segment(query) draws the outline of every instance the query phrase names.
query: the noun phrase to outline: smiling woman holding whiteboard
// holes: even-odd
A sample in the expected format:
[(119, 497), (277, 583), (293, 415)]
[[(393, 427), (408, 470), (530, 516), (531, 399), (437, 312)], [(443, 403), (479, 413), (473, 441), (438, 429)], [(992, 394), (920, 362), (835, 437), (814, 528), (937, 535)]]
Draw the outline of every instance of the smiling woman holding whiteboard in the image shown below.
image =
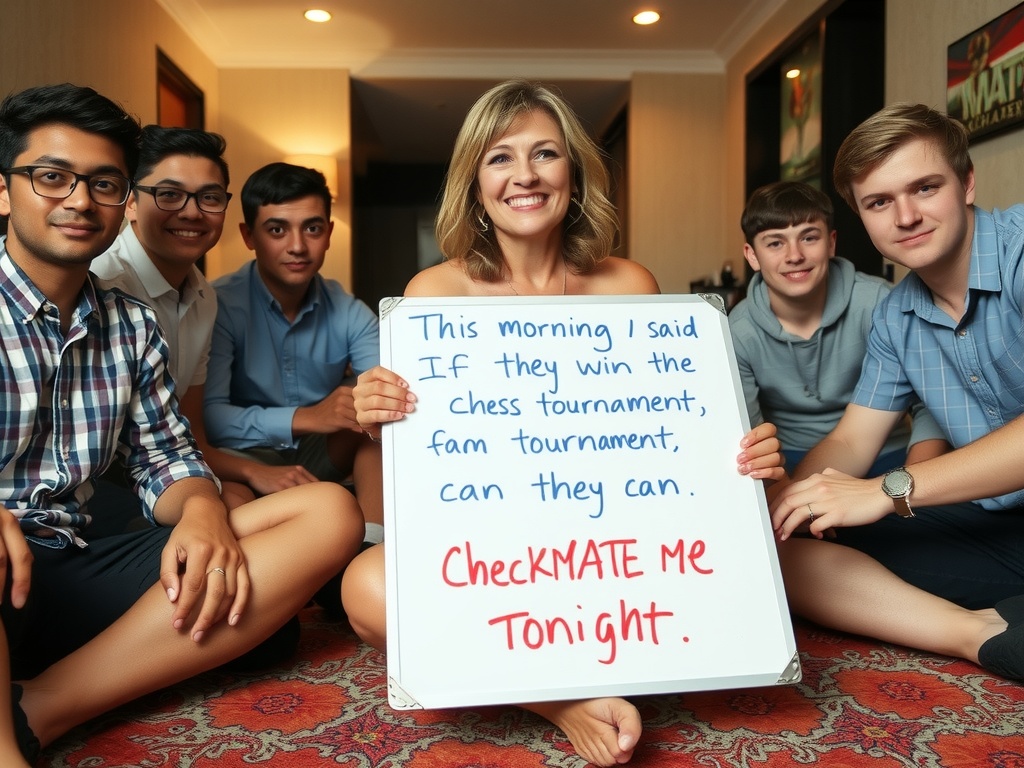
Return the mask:
[[(483, 95), (470, 110), (456, 141), (435, 231), (445, 261), (416, 275), (406, 287), (406, 297), (532, 296), (658, 294), (659, 289), (653, 274), (637, 263), (609, 255), (617, 226), (614, 209), (608, 198), (608, 176), (599, 150), (568, 105), (546, 87), (520, 81), (500, 84)], [(523, 704), (561, 728), (582, 757), (598, 765), (608, 766), (629, 761), (642, 729), (637, 709), (623, 698), (609, 698)], [(385, 645), (386, 624), (383, 545), (378, 545), (359, 556), (347, 567), (341, 595), (351, 624), (362, 639), (381, 650)], [(361, 375), (353, 393), (358, 422), (373, 437), (380, 440), (381, 424), (400, 420), (415, 409), (416, 398), (405, 379), (379, 366)], [(740, 472), (756, 479), (778, 479), (783, 475), (774, 427), (765, 423), (744, 437), (737, 460)]]

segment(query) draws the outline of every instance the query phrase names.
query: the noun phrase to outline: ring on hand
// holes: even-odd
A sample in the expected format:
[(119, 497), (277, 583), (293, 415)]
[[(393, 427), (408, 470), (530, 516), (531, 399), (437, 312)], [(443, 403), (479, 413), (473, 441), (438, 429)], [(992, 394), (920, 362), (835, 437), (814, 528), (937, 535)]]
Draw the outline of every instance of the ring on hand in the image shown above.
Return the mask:
[(814, 522), (816, 516), (812, 509), (810, 504), (808, 504), (809, 518), (809, 522), (812, 523)]
[(224, 569), (220, 567), (216, 567), (208, 571), (206, 575), (208, 576), (212, 573), (216, 572), (219, 573), (226, 578), (226, 573)]

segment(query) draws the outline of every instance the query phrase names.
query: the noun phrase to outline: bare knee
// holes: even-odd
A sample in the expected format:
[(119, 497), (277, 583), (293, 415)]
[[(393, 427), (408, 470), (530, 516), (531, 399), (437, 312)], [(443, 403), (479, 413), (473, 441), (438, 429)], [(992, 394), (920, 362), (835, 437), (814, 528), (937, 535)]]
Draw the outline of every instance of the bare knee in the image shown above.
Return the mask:
[(377, 545), (358, 555), (346, 568), (341, 587), (342, 602), (351, 626), (363, 641), (380, 650), (384, 650), (386, 641), (385, 580), (385, 562), (383, 545)]

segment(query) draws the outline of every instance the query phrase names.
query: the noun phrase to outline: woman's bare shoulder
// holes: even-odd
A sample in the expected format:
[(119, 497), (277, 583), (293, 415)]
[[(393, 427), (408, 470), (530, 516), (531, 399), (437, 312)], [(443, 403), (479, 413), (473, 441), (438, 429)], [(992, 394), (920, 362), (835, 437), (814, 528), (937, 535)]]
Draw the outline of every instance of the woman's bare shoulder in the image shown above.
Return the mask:
[(601, 261), (593, 271), (584, 276), (586, 283), (587, 293), (598, 294), (659, 294), (660, 290), (657, 281), (651, 272), (637, 262), (622, 258), (609, 256)]
[(461, 262), (452, 260), (443, 262), (423, 270), (415, 275), (407, 284), (404, 295), (409, 296), (431, 297), (440, 296), (458, 296), (467, 295), (472, 282), (462, 267)]

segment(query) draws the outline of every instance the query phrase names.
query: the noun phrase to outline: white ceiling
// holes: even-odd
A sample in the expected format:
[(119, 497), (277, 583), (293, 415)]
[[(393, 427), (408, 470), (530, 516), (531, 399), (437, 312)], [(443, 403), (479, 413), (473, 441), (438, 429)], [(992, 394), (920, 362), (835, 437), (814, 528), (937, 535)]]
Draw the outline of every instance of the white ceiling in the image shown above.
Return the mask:
[[(602, 132), (625, 103), (631, 72), (721, 72), (730, 57), (785, 0), (619, 0), (288, 0), (157, 0), (219, 68), (344, 68), (351, 72), (358, 119), (362, 119), (360, 143), (376, 146), (375, 158), (396, 162), (444, 162), (468, 105), (491, 84), (512, 77), (525, 77), (556, 85), (596, 133)], [(633, 12), (652, 6), (663, 15), (657, 25), (641, 28), (631, 22)], [(329, 10), (334, 18), (324, 25), (307, 22), (301, 13), (311, 6)]]

